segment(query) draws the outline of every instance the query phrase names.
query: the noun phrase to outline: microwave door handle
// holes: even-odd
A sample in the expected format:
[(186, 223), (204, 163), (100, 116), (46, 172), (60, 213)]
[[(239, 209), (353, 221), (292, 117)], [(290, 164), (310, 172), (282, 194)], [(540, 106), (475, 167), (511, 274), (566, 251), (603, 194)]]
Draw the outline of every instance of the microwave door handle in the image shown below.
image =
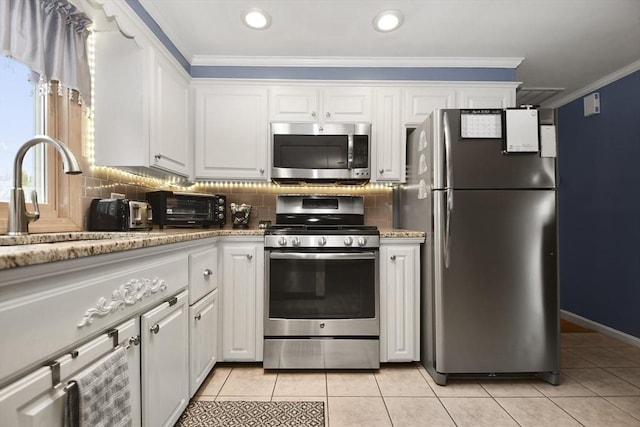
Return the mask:
[(353, 169), (354, 147), (354, 138), (352, 133), (348, 133), (348, 160), (347, 169), (349, 170)]

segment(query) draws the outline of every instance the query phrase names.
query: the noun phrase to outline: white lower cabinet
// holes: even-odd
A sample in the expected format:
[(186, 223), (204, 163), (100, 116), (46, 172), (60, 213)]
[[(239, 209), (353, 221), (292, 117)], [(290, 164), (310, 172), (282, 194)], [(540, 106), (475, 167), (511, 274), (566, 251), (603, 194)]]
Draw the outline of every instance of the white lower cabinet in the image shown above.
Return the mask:
[(218, 289), (215, 289), (209, 294), (191, 306), (189, 310), (189, 314), (190, 366), (190, 396), (194, 395), (205, 379), (217, 361), (218, 323), (219, 306)]
[(413, 243), (403, 244), (399, 243), (387, 244), (383, 242), (380, 248), (380, 294), (381, 308), (380, 353), (381, 362), (407, 362), (420, 360), (420, 262), (420, 243)]
[(263, 300), (264, 266), (264, 247), (261, 237), (259, 242), (234, 243), (225, 241), (222, 247), (222, 361), (262, 361), (263, 353), (263, 320), (264, 304)]
[(189, 377), (188, 292), (184, 291), (141, 316), (142, 373), (142, 425), (150, 427), (173, 426), (188, 404), (189, 398)]
[[(0, 424), (4, 427), (56, 427), (64, 425), (64, 417), (66, 393), (63, 389), (66, 384), (86, 371), (92, 369), (114, 350), (114, 335), (105, 333), (68, 353), (52, 361), (52, 367), (42, 367), (8, 385), (0, 390)], [(117, 332), (117, 345), (128, 346), (127, 353), (132, 426), (139, 426), (141, 421), (140, 412), (140, 347), (133, 343), (137, 342), (139, 330), (139, 318), (134, 318), (127, 321), (114, 328)], [(54, 375), (60, 379), (54, 384)]]

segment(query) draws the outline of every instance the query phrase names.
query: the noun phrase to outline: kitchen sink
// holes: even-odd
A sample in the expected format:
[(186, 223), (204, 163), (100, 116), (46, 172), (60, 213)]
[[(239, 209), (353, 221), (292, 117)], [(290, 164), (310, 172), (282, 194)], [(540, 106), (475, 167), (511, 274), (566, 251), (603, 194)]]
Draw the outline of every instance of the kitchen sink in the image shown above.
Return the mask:
[(58, 233), (37, 233), (17, 236), (3, 235), (0, 236), (0, 246), (9, 246), (58, 243), (65, 242), (75, 242), (101, 240), (127, 239), (160, 236), (164, 235), (164, 233), (156, 232), (62, 232)]

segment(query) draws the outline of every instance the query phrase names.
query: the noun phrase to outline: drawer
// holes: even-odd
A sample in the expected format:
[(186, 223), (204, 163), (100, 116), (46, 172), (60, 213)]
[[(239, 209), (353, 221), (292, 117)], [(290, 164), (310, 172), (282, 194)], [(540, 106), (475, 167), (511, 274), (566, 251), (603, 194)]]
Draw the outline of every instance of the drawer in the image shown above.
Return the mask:
[(212, 291), (217, 288), (217, 248), (213, 247), (189, 255), (189, 304), (191, 305)]

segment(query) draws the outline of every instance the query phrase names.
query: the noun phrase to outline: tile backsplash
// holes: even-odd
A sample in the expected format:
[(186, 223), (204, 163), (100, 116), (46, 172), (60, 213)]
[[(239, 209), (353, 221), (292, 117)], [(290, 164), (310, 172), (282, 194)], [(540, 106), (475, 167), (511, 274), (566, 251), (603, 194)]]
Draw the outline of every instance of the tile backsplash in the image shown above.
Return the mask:
[[(281, 186), (264, 183), (208, 183), (199, 184), (186, 188), (173, 189), (176, 191), (181, 191), (223, 195), (227, 195), (227, 205), (233, 203), (240, 204), (244, 203), (252, 206), (250, 221), (250, 228), (257, 228), (259, 221), (268, 220), (275, 224), (275, 209), (277, 194), (358, 194), (364, 196), (365, 206), (365, 223), (383, 228), (391, 228), (393, 220), (393, 200), (391, 188), (372, 184), (361, 187), (303, 187)], [(109, 198), (112, 193), (120, 193), (133, 200), (145, 200), (145, 192), (162, 189), (170, 189), (158, 181), (122, 172), (111, 168), (93, 167), (87, 164), (84, 168), (84, 187), (83, 208), (85, 213), (84, 218), (84, 228), (86, 229), (88, 209), (92, 199), (97, 198)], [(230, 220), (224, 228), (231, 228)], [(230, 212), (226, 212), (230, 218)]]

